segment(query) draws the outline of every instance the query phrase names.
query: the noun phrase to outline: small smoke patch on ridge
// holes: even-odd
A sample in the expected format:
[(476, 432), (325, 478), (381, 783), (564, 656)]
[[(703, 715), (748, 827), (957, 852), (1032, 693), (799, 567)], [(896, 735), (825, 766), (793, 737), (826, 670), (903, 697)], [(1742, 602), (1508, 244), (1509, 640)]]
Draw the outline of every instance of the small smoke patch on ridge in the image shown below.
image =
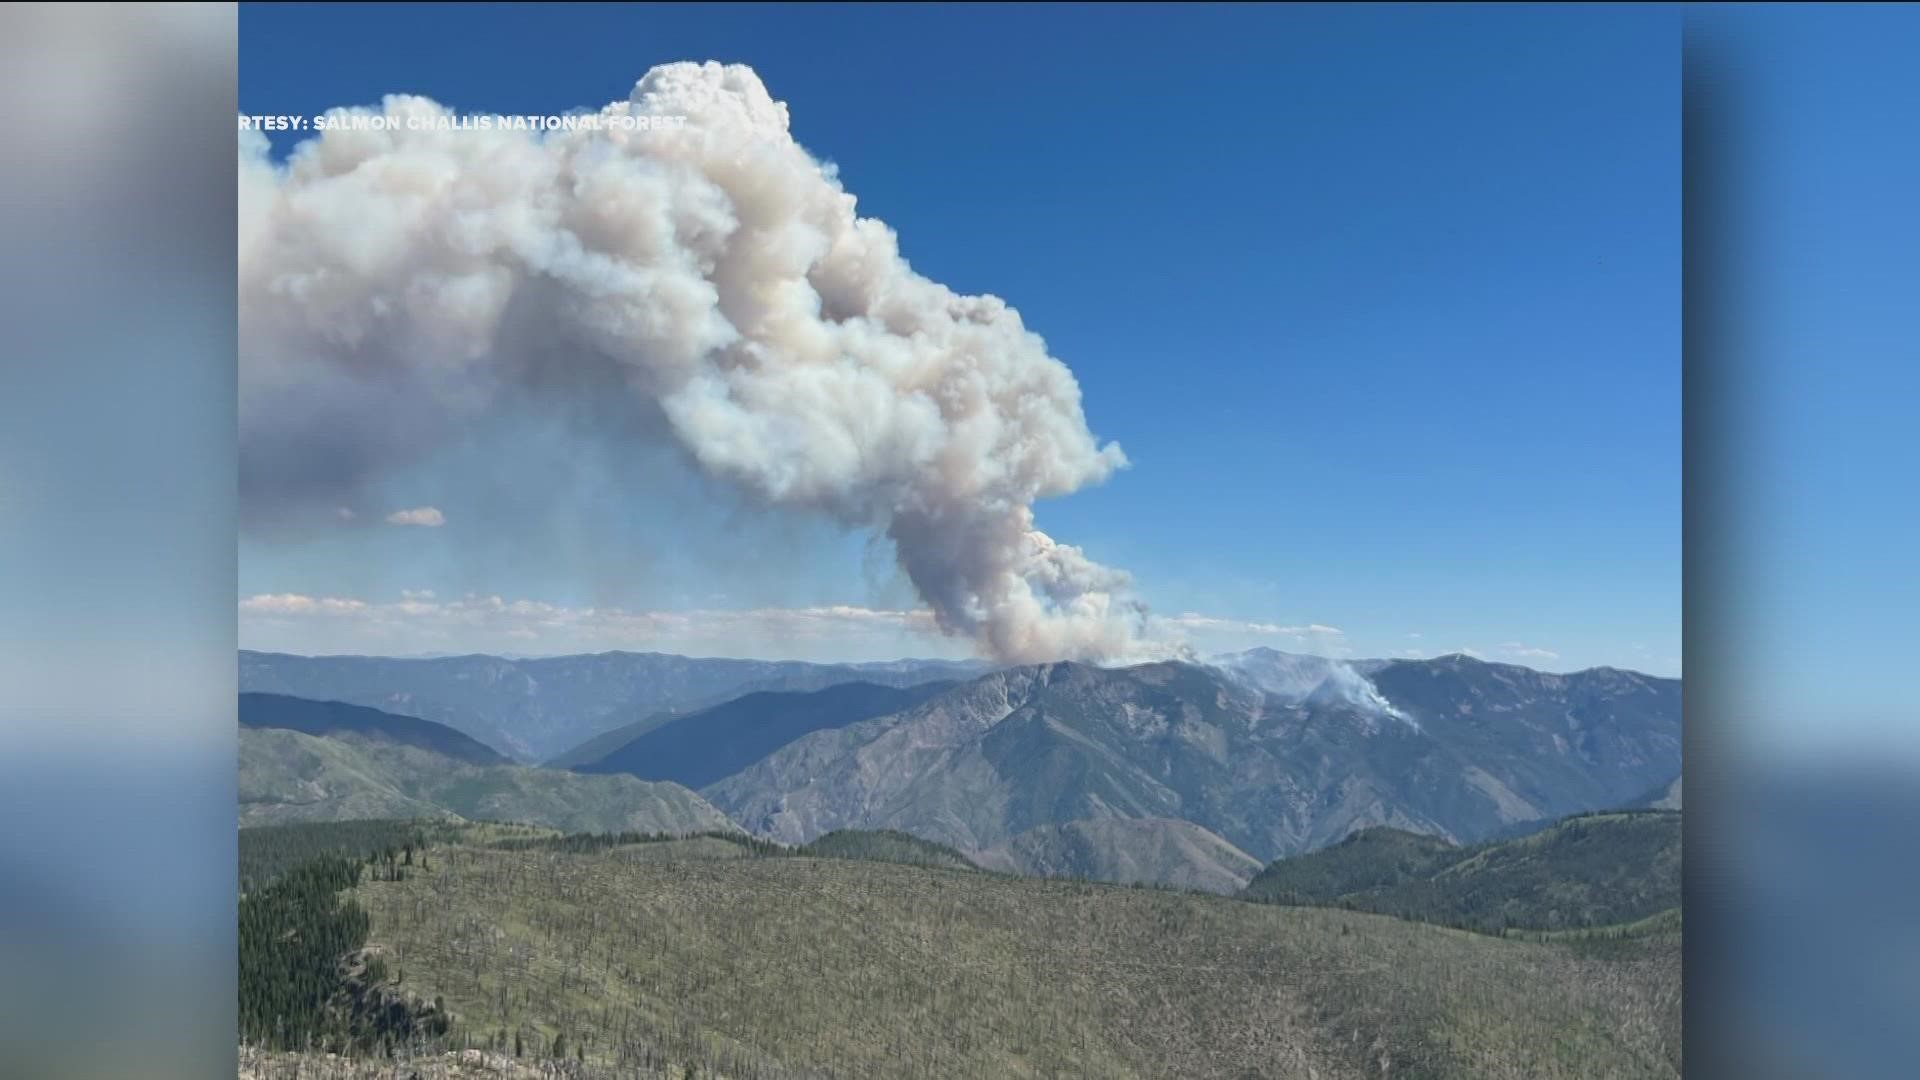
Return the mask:
[(1372, 681), (1344, 659), (1286, 653), (1264, 648), (1211, 657), (1207, 663), (1232, 679), (1294, 705), (1316, 702), (1335, 702), (1355, 708), (1368, 717), (1395, 719), (1419, 731), (1419, 723), (1384, 697)]

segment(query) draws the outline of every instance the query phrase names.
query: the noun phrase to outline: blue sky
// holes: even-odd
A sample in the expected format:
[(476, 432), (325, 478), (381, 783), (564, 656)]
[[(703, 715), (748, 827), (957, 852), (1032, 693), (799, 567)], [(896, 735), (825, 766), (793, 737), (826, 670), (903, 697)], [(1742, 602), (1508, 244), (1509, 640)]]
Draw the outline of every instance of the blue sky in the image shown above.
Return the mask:
[[(957, 290), (1004, 296), (1079, 378), (1091, 429), (1124, 445), (1133, 465), (1103, 485), (1038, 507), (1040, 527), (1133, 574), (1152, 608), (1247, 625), (1195, 636), (1203, 647), (1271, 646), (1372, 656), (1469, 650), (1556, 670), (1611, 664), (1671, 675), (1680, 669), (1679, 17), (1673, 9), (1383, 8), (855, 9), (548, 7), (244, 8), (241, 16), (241, 111), (304, 114), (414, 91), (462, 110), (545, 114), (622, 99), (650, 65), (684, 58), (747, 62), (791, 109), (798, 140), (834, 163), (863, 210), (895, 227), (916, 270)], [(578, 449), (498, 430), (392, 481), (395, 504), (440, 507), (445, 527), (242, 537), (241, 592), (359, 601), (402, 625), (402, 590), (553, 604), (667, 612), (911, 606), (912, 596), (867, 545), (822, 523), (758, 516), (667, 461), (580, 461)], [(308, 651), (445, 651), (513, 646), (474, 635), (372, 637), (346, 607), (332, 620), (261, 606), (242, 622), (243, 644)], [(674, 651), (863, 656), (957, 650), (907, 634), (800, 642), (779, 628), (717, 618), (688, 639), (622, 643)], [(518, 492), (563, 472), (559, 507), (526, 505)], [(611, 644), (529, 640), (526, 652)]]
[(1805, 765), (1805, 752), (1882, 755), (1897, 747), (1909, 759), (1920, 743), (1912, 700), (1912, 615), (1920, 600), (1913, 560), (1920, 543), (1911, 436), (1920, 375), (1914, 316), (1920, 292), (1920, 157), (1911, 134), (1920, 87), (1912, 47), (1920, 38), (1920, 8), (1889, 5), (1876, 7), (1748, 7), (1699, 13), (1703, 57), (1717, 61), (1722, 169), (1735, 184), (1724, 196), (1725, 236), (1711, 257), (1725, 298), (1727, 466), (1710, 478), (1725, 533), (1708, 554), (1727, 560), (1717, 573), (1712, 619), (1724, 657), (1740, 674), (1725, 681), (1726, 715), (1764, 747)]

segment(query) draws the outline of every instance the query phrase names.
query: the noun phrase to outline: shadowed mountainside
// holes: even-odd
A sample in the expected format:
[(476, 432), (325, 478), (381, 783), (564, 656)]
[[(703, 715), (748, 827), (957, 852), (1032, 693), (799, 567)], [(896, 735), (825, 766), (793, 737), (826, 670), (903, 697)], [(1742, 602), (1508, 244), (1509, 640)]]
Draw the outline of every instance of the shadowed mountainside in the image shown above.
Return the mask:
[(754, 692), (651, 728), (599, 757), (572, 765), (576, 771), (594, 773), (625, 773), (648, 780), (668, 780), (695, 788), (722, 780), (811, 732), (840, 727), (913, 706), (954, 686), (943, 680), (902, 689), (856, 681), (809, 692)]
[(316, 701), (276, 694), (240, 693), (238, 715), (241, 728), (285, 729), (313, 736), (357, 735), (371, 741), (415, 747), (471, 764), (489, 765), (506, 763), (508, 759), (483, 744), (443, 724), (335, 701)]

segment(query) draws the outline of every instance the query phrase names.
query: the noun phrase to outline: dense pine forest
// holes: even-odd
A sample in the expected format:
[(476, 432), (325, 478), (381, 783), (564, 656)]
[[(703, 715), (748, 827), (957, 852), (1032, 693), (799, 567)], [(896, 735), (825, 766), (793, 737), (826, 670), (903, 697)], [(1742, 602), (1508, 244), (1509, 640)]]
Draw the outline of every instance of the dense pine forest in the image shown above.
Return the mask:
[(262, 828), (239, 829), (239, 880), (242, 893), (250, 893), (269, 884), (290, 871), (326, 855), (349, 856), (362, 861), (406, 848), (423, 849), (431, 842), (448, 842), (461, 833), (461, 826), (430, 820), (355, 820), (349, 821), (305, 823)]
[(364, 946), (370, 924), (366, 910), (340, 893), (357, 885), (366, 864), (336, 855), (320, 855), (282, 873), (274, 882), (240, 897), (238, 916), (240, 1033), (243, 1040), (282, 1049), (316, 1046), (345, 1050), (353, 1034), (336, 1021), (335, 1006), (343, 988), (343, 959)]

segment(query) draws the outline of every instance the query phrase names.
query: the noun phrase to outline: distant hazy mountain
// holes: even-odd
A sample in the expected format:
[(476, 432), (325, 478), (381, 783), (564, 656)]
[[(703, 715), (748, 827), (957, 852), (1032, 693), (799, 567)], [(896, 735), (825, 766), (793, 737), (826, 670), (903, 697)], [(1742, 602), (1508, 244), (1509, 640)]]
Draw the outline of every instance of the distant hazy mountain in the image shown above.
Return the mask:
[(1176, 819), (1198, 825), (1260, 861), (1311, 850), (1376, 824), (1472, 842), (1522, 823), (1623, 805), (1679, 772), (1681, 729), (1678, 682), (1607, 668), (1561, 676), (1457, 656), (1428, 661), (1375, 662), (1345, 669), (1365, 684), (1335, 693), (1269, 693), (1239, 671), (1176, 662), (1109, 670), (1065, 662), (993, 672), (898, 713), (807, 735), (702, 792), (749, 829), (795, 843), (838, 828), (895, 828), (975, 853), (997, 849), (1027, 830), (1103, 818)]
[(239, 655), (239, 689), (369, 706), (443, 723), (524, 762), (543, 760), (577, 746), (595, 735), (654, 716), (703, 708), (753, 690), (809, 690), (855, 680), (900, 687), (979, 674), (986, 666), (972, 661), (906, 660), (867, 664), (825, 665), (800, 662), (686, 657), (666, 654), (621, 652), (529, 659), (510, 659), (481, 655), (405, 659), (351, 656), (307, 657), (242, 650)]
[(1578, 815), (1527, 836), (1461, 848), (1437, 839), (1385, 828), (1367, 829), (1323, 850), (1276, 861), (1248, 885), (1247, 898), (1311, 906), (1336, 906), (1489, 930), (1503, 927), (1554, 930), (1626, 924), (1679, 908), (1681, 900), (1681, 816), (1670, 811), (1638, 811)]
[[(602, 732), (571, 748), (547, 758), (541, 763), (552, 768), (573, 769), (599, 761), (625, 747), (641, 736), (675, 721), (702, 711), (706, 706), (701, 708), (672, 708), (651, 712), (639, 719)], [(622, 710), (623, 714), (638, 710)]]
[[(649, 780), (668, 780), (697, 788), (719, 781), (814, 731), (843, 726), (910, 707), (952, 687), (955, 683), (942, 681), (902, 689), (857, 681), (808, 692), (760, 691), (650, 727), (598, 757), (571, 765), (577, 771), (595, 773), (625, 773)], [(613, 733), (591, 740), (595, 748), (608, 742)]]
[(1153, 818), (1105, 818), (1034, 827), (972, 857), (981, 868), (1041, 877), (1071, 877), (1131, 884), (1160, 884), (1220, 893), (1236, 893), (1262, 868), (1259, 861), (1206, 829), (1187, 821)]
[(240, 693), (238, 718), (242, 728), (279, 728), (316, 736), (357, 734), (371, 740), (416, 747), (472, 764), (490, 765), (507, 763), (507, 759), (483, 744), (443, 724), (335, 701), (317, 701), (275, 694)]
[(238, 789), (242, 826), (307, 821), (416, 817), (525, 822), (571, 831), (626, 831), (683, 833), (737, 828), (724, 815), (694, 793), (677, 784), (645, 782), (625, 775), (594, 776), (508, 764), (481, 764), (392, 739), (383, 727), (404, 717), (394, 717), (369, 730), (334, 729), (322, 737), (283, 727), (243, 726), (239, 733)]

